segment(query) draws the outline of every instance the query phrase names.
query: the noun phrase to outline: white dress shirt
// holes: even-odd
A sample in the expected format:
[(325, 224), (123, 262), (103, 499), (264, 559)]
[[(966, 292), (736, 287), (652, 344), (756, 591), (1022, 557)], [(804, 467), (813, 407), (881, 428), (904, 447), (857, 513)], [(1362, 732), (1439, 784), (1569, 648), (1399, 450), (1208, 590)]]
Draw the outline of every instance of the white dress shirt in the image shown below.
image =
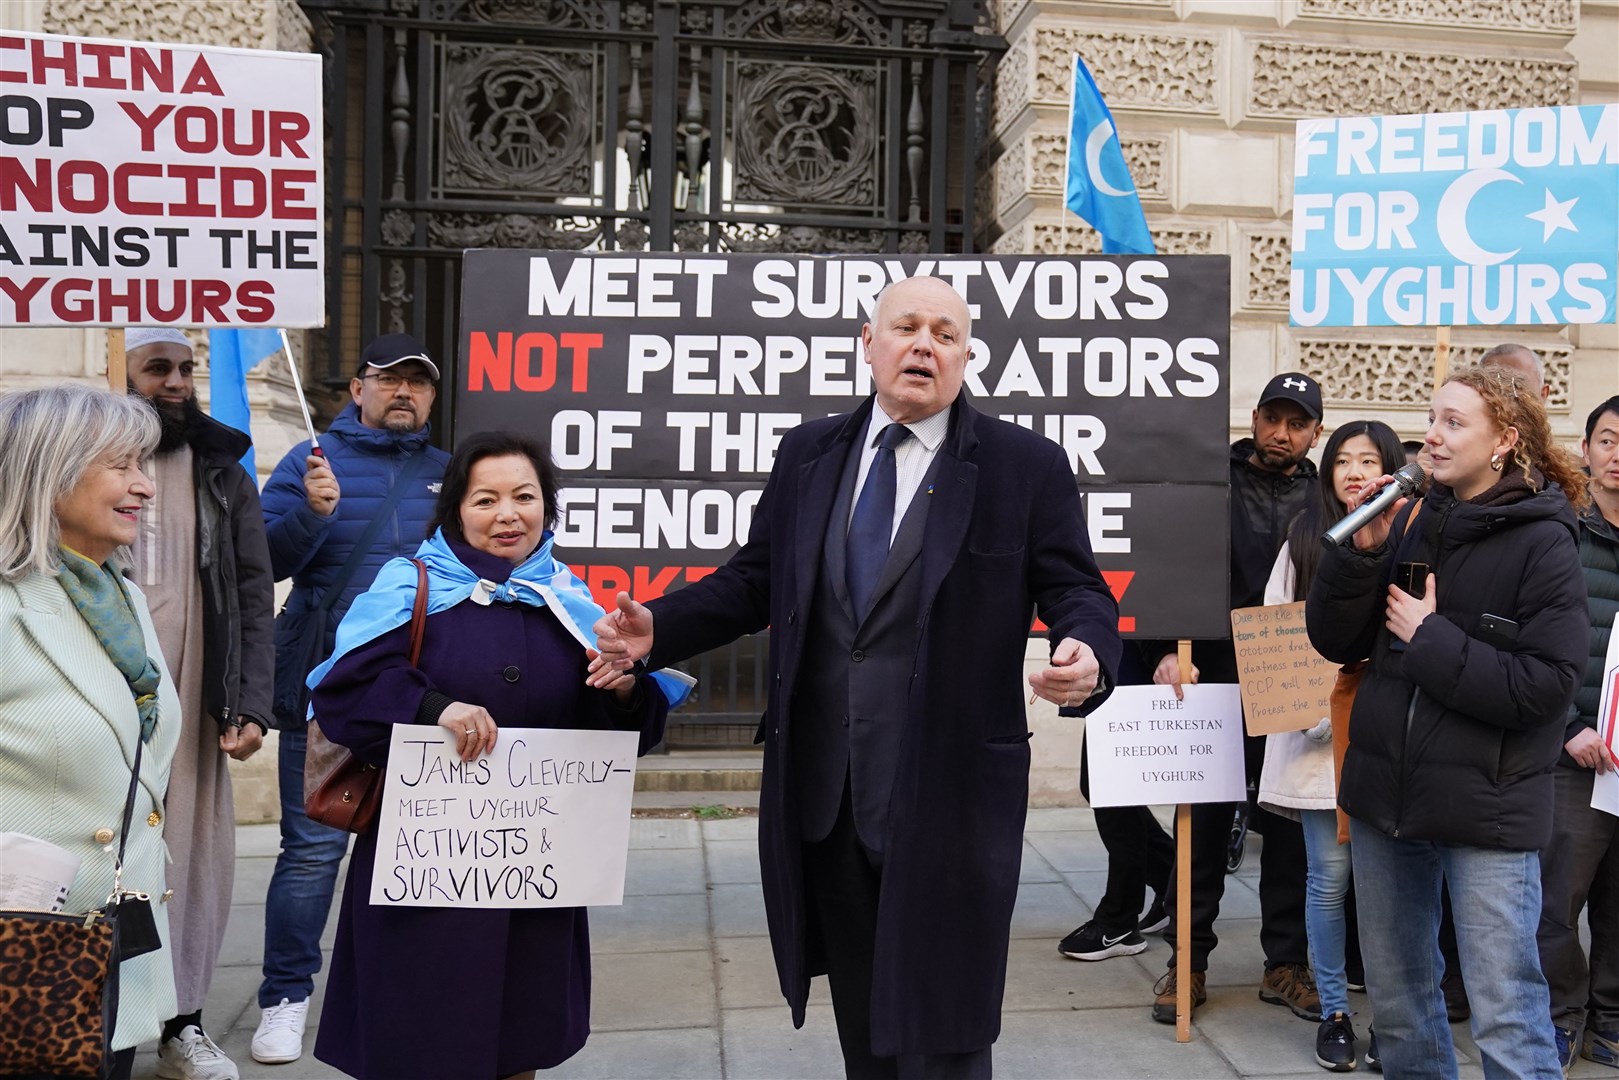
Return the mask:
[[(896, 496), (890, 539), (897, 533), (905, 514), (947, 433), (951, 409), (947, 407), (933, 415), (906, 425), (912, 437), (904, 440), (896, 449)], [(850, 511), (850, 520), (877, 450), (877, 442), (883, 430), (895, 422), (888, 416), (879, 403), (875, 402), (863, 442)]]

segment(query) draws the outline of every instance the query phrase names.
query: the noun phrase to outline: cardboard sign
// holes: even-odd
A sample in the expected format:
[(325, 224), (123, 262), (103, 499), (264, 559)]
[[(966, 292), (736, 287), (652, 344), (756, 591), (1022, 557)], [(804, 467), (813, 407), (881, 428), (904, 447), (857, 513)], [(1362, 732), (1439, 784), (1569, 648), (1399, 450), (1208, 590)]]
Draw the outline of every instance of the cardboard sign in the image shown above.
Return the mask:
[(1177, 700), (1171, 687), (1154, 685), (1120, 686), (1085, 722), (1085, 752), (1088, 756), (1091, 806), (1121, 806), (1240, 801), (1246, 798), (1246, 779), (1239, 691), (1235, 684), (1184, 684), (1184, 700)]
[(131, 325), (318, 327), (325, 322), (322, 60), (314, 54), (109, 40), (28, 33), (0, 34), (0, 326)]
[(434, 907), (531, 908), (619, 905), (622, 901), (639, 732), (502, 727), (494, 750), (468, 763), (460, 762), (451, 734), (439, 727), (395, 725), (390, 749), (370, 896), (371, 904)]
[(1309, 729), (1330, 715), (1330, 698), (1340, 666), (1320, 656), (1311, 646), (1306, 632), (1303, 602), (1232, 610), (1231, 623), (1247, 730), (1250, 735)]
[(919, 274), (945, 278), (965, 297), (973, 323), (963, 391), (977, 410), (1038, 432), (1062, 448), (1080, 487), (1094, 554), (1120, 605), (1120, 631), (1154, 637), (1223, 638), (1228, 632), (1226, 503), (1229, 478), (1229, 260), (1213, 256), (1064, 258), (961, 256), (596, 255), (489, 250), (468, 252), (464, 261), (461, 375), (454, 399), (456, 433), (511, 427), (547, 437), (564, 484), (557, 546), (606, 607), (620, 589), (645, 602), (712, 572), (743, 543), (782, 437), (801, 422), (854, 410), (873, 390), (859, 334), (878, 292), (892, 281)]
[(1435, 114), (1301, 120), (1296, 128), (1290, 307), (1294, 326), (1440, 326), (1614, 322), (1619, 264), (1619, 104)]

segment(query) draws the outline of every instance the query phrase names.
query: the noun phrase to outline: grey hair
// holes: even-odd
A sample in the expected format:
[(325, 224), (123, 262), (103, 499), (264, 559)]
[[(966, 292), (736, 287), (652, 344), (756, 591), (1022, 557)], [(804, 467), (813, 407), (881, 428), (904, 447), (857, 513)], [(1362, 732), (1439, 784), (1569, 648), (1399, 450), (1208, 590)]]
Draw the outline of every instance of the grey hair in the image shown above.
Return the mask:
[(1519, 356), (1527, 357), (1535, 373), (1534, 380), (1536, 384), (1533, 388), (1537, 393), (1544, 384), (1544, 362), (1538, 353), (1524, 345), (1513, 343), (1503, 343), (1492, 347), (1483, 354), (1478, 362), (1481, 367), (1491, 366), (1497, 362)]
[(77, 384), (63, 384), (0, 394), (0, 530), (0, 578), (15, 582), (33, 573), (52, 574), (59, 568), (59, 528), (56, 504), (78, 486), (88, 468), (98, 460), (134, 455), (145, 460), (157, 447), (161, 428), (156, 412), (144, 399)]

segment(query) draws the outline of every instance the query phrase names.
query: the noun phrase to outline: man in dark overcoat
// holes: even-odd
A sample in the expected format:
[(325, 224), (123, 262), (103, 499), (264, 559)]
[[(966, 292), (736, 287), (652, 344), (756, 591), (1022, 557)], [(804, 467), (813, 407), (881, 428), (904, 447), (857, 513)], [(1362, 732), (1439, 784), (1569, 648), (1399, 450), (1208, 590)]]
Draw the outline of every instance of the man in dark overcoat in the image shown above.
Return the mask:
[(660, 667), (771, 627), (768, 708), (758, 732), (765, 750), (759, 833), (764, 900), (782, 990), (800, 1027), (812, 975), (828, 974), (846, 1068), (850, 1077), (981, 1077), (990, 1075), (990, 1047), (999, 1034), (1010, 926), (1018, 882), (1030, 760), (1023, 674), (1031, 617), (1035, 611), (1050, 629), (1050, 664), (1027, 678), (1035, 693), (1057, 705), (1095, 707), (1114, 683), (1120, 651), (1116, 604), (1094, 564), (1072, 468), (1056, 443), (975, 410), (961, 391), (970, 342), (970, 316), (963, 298), (940, 278), (910, 278), (884, 290), (861, 334), (876, 393), (851, 414), (807, 422), (784, 436), (744, 547), (713, 575), (642, 607), (626, 595), (596, 629), (604, 652), (591, 679), (607, 682), (634, 659)]

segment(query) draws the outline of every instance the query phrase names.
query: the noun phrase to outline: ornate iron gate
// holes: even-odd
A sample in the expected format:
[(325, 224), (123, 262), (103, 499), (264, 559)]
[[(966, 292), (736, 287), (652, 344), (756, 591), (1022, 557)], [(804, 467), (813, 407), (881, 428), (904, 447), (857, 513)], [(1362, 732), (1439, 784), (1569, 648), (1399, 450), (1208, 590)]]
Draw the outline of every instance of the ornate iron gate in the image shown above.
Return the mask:
[[(1005, 43), (989, 32), (981, 0), (303, 0), (325, 60), (329, 206), (327, 330), (313, 340), (318, 368), (333, 385), (346, 381), (363, 342), (379, 332), (410, 330), (454, 366), (462, 250), (476, 247), (825, 253), (972, 251), (977, 160), (986, 121), (988, 72)], [(763, 643), (746, 641), (700, 663), (705, 689), (691, 720), (721, 724), (756, 718), (762, 706)], [(445, 417), (453, 409), (453, 375), (438, 406)]]

